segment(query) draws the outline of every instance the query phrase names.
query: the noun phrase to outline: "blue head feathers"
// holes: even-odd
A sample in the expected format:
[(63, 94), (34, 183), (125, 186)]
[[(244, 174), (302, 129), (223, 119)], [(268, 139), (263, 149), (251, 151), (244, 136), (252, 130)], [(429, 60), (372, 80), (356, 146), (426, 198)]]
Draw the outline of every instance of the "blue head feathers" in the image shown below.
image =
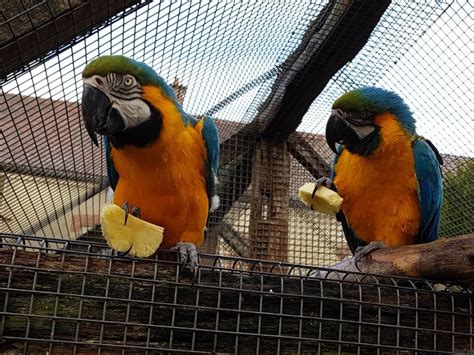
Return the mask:
[(95, 59), (88, 64), (83, 71), (82, 76), (85, 78), (95, 75), (105, 76), (109, 73), (130, 74), (136, 77), (140, 85), (152, 85), (160, 87), (167, 96), (176, 102), (176, 97), (173, 89), (167, 84), (165, 80), (156, 73), (151, 67), (146, 64), (121, 55), (104, 55), (106, 56), (101, 56)]
[(336, 100), (333, 105), (333, 109), (340, 109), (344, 111), (349, 111), (370, 110), (377, 114), (389, 112), (395, 115), (407, 132), (413, 135), (416, 134), (415, 120), (409, 107), (399, 95), (391, 91), (374, 87), (363, 87), (347, 92)]

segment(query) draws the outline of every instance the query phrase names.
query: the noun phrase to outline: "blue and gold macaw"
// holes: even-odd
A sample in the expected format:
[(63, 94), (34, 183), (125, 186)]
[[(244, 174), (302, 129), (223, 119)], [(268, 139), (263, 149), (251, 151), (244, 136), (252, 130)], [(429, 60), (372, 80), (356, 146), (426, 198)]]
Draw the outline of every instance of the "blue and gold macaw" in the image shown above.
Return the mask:
[(389, 246), (397, 246), (429, 242), (437, 239), (442, 199), (441, 157), (431, 142), (417, 135), (415, 125), (415, 121), (409, 108), (396, 93), (374, 87), (365, 87), (345, 93), (333, 103), (331, 115), (326, 126), (326, 139), (329, 146), (336, 154), (331, 179), (321, 179), (317, 185), (325, 183), (336, 189), (343, 199), (342, 208), (337, 217), (341, 221), (346, 239), (353, 254), (357, 247), (366, 245), (372, 242), (381, 242)]
[(197, 263), (196, 245), (203, 243), (208, 212), (217, 209), (219, 202), (216, 192), (216, 187), (219, 159), (219, 140), (217, 128), (212, 118), (206, 117), (197, 120), (183, 112), (172, 88), (147, 65), (123, 56), (115, 55), (99, 57), (88, 64), (83, 72), (84, 89), (82, 103), (84, 122), (90, 136), (97, 146), (96, 132), (104, 136), (109, 182), (114, 191), (114, 203), (135, 214), (145, 221), (164, 227), (164, 237), (160, 248), (178, 248), (183, 261), (188, 260), (193, 268)]

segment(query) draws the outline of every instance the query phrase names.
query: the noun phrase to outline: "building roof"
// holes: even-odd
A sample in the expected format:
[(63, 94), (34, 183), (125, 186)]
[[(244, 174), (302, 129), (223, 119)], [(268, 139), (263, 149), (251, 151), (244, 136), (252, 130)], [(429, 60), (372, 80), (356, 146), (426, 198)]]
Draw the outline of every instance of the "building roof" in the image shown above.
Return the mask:
[(78, 103), (72, 102), (9, 94), (0, 95), (0, 120), (2, 124), (2, 134), (6, 144), (6, 149), (0, 154), (0, 160), (5, 171), (19, 171), (24, 173), (58, 175), (72, 178), (79, 175), (104, 175), (106, 170), (100, 159), (95, 159), (102, 153), (95, 148), (82, 125)]
[[(66, 178), (88, 177), (86, 178), (102, 177), (106, 175), (105, 161), (102, 150), (94, 147), (83, 125), (78, 102), (73, 102), (18, 95), (6, 93), (0, 96), (0, 120), (2, 124), (2, 135), (7, 143), (6, 148), (0, 155), (0, 161), (3, 165), (5, 171), (19, 171), (25, 173), (48, 173)], [(305, 183), (315, 179), (296, 160), (292, 158), (291, 169), (290, 193), (296, 193), (298, 187)], [(330, 164), (333, 158), (333, 152), (328, 148), (323, 135), (311, 133), (300, 133), (310, 145)], [(220, 119), (216, 119), (222, 143), (246, 125), (242, 123)], [(455, 171), (459, 163), (467, 161), (471, 158), (447, 154), (442, 154), (445, 163), (442, 170), (446, 171)]]

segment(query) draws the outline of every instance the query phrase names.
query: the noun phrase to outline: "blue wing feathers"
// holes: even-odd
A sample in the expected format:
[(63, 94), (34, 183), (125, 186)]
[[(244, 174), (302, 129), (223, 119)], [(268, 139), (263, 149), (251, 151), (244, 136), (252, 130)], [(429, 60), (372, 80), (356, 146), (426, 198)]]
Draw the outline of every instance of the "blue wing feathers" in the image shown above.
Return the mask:
[(205, 142), (206, 147), (208, 156), (208, 160), (210, 161), (215, 174), (218, 175), (219, 161), (220, 148), (219, 141), (219, 136), (217, 127), (213, 119), (209, 117), (203, 117), (204, 123), (203, 121), (202, 135)]
[(218, 130), (216, 125), (214, 121), (211, 117), (205, 116), (200, 119), (203, 120), (203, 124), (201, 132), (205, 145), (207, 153), (206, 168), (206, 178), (207, 192), (210, 200), (216, 193), (216, 189), (215, 185), (219, 167), (219, 163), (220, 147)]
[(418, 193), (420, 204), (421, 219), (418, 239), (415, 241), (419, 243), (429, 242), (438, 239), (438, 233), (443, 193), (441, 170), (436, 153), (427, 142), (420, 138), (413, 143), (413, 148), (415, 163), (415, 171), (418, 183)]

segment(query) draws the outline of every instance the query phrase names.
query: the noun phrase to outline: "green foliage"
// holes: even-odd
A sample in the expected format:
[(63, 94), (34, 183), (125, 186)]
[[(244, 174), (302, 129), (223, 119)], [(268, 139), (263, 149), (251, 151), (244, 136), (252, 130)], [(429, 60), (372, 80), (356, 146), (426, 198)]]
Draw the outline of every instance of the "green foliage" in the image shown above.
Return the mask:
[(440, 237), (450, 237), (474, 232), (474, 158), (459, 165), (457, 170), (453, 172), (449, 172), (445, 174), (444, 197), (441, 216)]

